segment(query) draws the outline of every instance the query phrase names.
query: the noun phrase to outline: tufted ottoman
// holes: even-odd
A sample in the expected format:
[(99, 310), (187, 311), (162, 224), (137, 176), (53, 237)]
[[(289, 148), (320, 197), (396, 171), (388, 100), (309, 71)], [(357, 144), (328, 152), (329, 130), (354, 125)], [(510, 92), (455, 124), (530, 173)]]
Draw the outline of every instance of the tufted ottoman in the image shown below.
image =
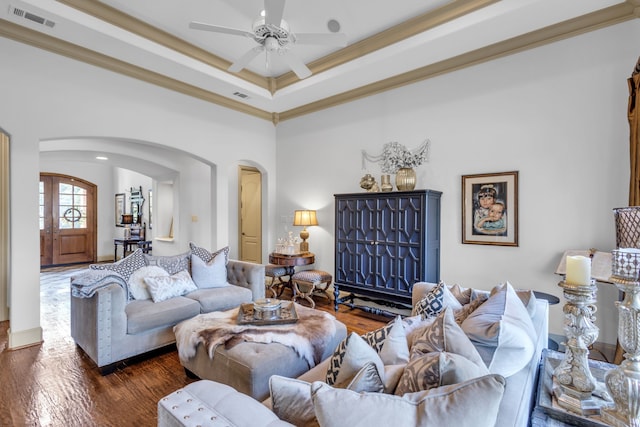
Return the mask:
[[(194, 356), (186, 360), (180, 360), (188, 375), (210, 380), (225, 384), (260, 401), (269, 396), (269, 378), (273, 375), (278, 375), (295, 378), (306, 372), (311, 368), (305, 358), (298, 355), (291, 347), (275, 342), (270, 343), (242, 342), (230, 348), (220, 345), (216, 347), (212, 359), (204, 345), (198, 344)], [(334, 318), (335, 332), (327, 342), (323, 350), (321, 361), (331, 356), (338, 345), (347, 335), (346, 325)]]
[(287, 422), (279, 420), (276, 415), (265, 406), (228, 386), (210, 381), (202, 380), (188, 385), (166, 396), (159, 401), (157, 406), (158, 420), (157, 427), (227, 427), (231, 426), (242, 427), (270, 427), (293, 426)]
[(311, 297), (319, 294), (323, 295), (329, 299), (331, 299), (327, 291), (332, 282), (332, 275), (326, 271), (311, 269), (313, 270), (305, 270), (295, 273), (292, 277), (294, 292), (293, 300), (300, 298), (307, 300), (313, 309), (315, 307), (315, 303)]

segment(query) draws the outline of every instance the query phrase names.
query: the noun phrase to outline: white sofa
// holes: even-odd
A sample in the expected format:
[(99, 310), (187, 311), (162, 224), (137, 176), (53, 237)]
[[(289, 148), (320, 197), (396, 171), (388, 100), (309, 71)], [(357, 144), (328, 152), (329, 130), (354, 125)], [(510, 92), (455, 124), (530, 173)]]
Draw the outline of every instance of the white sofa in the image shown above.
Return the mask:
[[(133, 299), (127, 284), (130, 276), (137, 270), (152, 263), (157, 266), (162, 266), (173, 274), (190, 265), (191, 252), (173, 256), (164, 257), (144, 255), (139, 250), (116, 263), (105, 267), (116, 266), (116, 270), (88, 270), (71, 279), (72, 294), (70, 303), (71, 317), (71, 337), (96, 364), (103, 375), (112, 372), (120, 361), (175, 343), (173, 328), (177, 323), (202, 313), (230, 309), (244, 303), (264, 297), (265, 265), (232, 260), (228, 260), (226, 267), (227, 286), (199, 289), (158, 302), (148, 299)], [(101, 272), (104, 274), (93, 289), (89, 286), (91, 292), (84, 292), (79, 282)]]
[[(191, 384), (163, 398), (158, 404), (158, 425), (162, 427), (195, 426), (203, 422), (203, 417), (214, 417), (233, 426), (274, 426), (293, 425), (278, 418), (275, 413), (264, 410), (273, 408), (273, 403), (270, 398), (261, 403), (225, 385), (211, 381), (203, 380)], [(497, 373), (485, 376), (480, 380), (492, 382), (494, 386), (502, 381), (504, 392), (497, 408), (496, 427), (527, 427), (534, 402), (536, 382), (542, 350), (546, 347), (548, 338), (548, 301), (532, 299), (529, 308), (529, 313), (535, 333), (533, 352), (522, 368), (505, 378)], [(481, 391), (468, 401), (454, 403), (449, 407), (453, 413), (436, 415), (437, 411), (427, 408), (426, 413), (435, 418), (443, 416), (436, 424), (427, 423), (423, 425), (445, 425), (437, 424), (446, 418), (451, 425), (486, 425), (483, 421), (485, 405)], [(355, 403), (338, 399), (336, 405), (347, 405), (346, 413), (350, 414), (350, 425), (364, 425), (361, 420), (371, 413), (372, 407), (358, 404), (359, 397), (348, 390), (344, 390)], [(322, 389), (331, 362), (329, 358), (296, 379), (305, 384), (310, 383), (314, 393)], [(382, 401), (377, 406), (389, 405), (389, 411), (398, 410), (395, 406), (402, 397), (387, 397), (388, 402)], [(421, 298), (428, 286), (417, 283), (414, 287), (414, 303)], [(457, 385), (441, 387), (440, 395), (451, 393)], [(370, 398), (382, 398), (381, 393), (362, 393)], [(459, 384), (460, 389), (470, 386), (478, 379)], [(291, 406), (297, 413), (301, 405), (294, 402)], [(337, 425), (341, 423), (325, 421), (323, 425)], [(394, 425), (401, 426), (407, 425), (406, 418), (403, 425), (402, 420)], [(493, 365), (493, 370), (500, 371), (503, 367)], [(385, 372), (393, 367), (384, 365)], [(488, 404), (486, 410), (491, 411)]]

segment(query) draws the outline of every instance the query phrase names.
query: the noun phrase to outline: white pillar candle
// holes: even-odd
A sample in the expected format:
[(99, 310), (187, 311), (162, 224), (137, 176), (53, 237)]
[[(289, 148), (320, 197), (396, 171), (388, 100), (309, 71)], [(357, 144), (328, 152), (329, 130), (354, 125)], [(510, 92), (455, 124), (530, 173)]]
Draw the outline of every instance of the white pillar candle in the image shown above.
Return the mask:
[(591, 278), (591, 260), (589, 257), (581, 256), (566, 256), (566, 283), (574, 285), (589, 285)]

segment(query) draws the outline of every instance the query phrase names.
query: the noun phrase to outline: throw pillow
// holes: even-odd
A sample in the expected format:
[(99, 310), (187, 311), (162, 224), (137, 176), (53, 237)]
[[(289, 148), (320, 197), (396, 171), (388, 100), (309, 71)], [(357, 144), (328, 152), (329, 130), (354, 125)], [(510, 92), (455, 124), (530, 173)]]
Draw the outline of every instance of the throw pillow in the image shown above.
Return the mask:
[(523, 368), (533, 357), (535, 350), (536, 333), (527, 310), (511, 285), (508, 282), (498, 287), (488, 299), (464, 320), (461, 327), (472, 341), (491, 372), (507, 377), (514, 374)]
[(395, 319), (383, 327), (373, 331), (365, 333), (362, 337), (379, 355), (384, 365), (389, 365), (407, 363), (409, 359), (409, 349), (403, 323), (401, 316), (397, 316)]
[(362, 338), (357, 333), (352, 332), (339, 344), (331, 357), (326, 375), (326, 383), (332, 385), (342, 383), (354, 375), (369, 362), (373, 362), (376, 366), (380, 375), (384, 376), (384, 366), (382, 361), (375, 350)]
[(198, 289), (197, 288), (187, 271), (182, 271), (170, 276), (160, 277), (145, 277), (144, 280), (146, 284), (154, 302), (155, 303), (167, 300), (174, 297), (180, 296)]
[(452, 310), (448, 308), (442, 313), (441, 313), (431, 325), (423, 328), (422, 333), (419, 337), (415, 339), (411, 348), (411, 359), (432, 352), (446, 352), (458, 354), (465, 357), (480, 367), (486, 369), (486, 365), (474, 345), (455, 321)]
[[(318, 426), (315, 415), (313, 402), (311, 396), (311, 384), (301, 380), (276, 375), (272, 375), (269, 380), (269, 385), (272, 410), (280, 419), (300, 427)], [(364, 365), (354, 376), (336, 387), (344, 388), (358, 392), (384, 392), (384, 385), (374, 362), (369, 362)]]
[(337, 389), (321, 382), (314, 382), (311, 386), (311, 393), (316, 416), (321, 426), (379, 426), (412, 427), (418, 426), (433, 427), (440, 426), (473, 427), (494, 427), (504, 391), (505, 379), (498, 375), (488, 375), (455, 385), (445, 386), (417, 393), (411, 393), (402, 397), (383, 393), (357, 393), (351, 390)]
[(455, 310), (454, 314), (455, 320), (458, 325), (461, 325), (464, 320), (474, 311), (489, 298), (485, 294), (480, 294), (477, 298), (464, 305), (460, 310)]
[(407, 393), (415, 392), (452, 384), (457, 384), (468, 380), (486, 375), (488, 372), (486, 368), (481, 367), (462, 356), (456, 354), (444, 352), (433, 352), (414, 358), (408, 363), (398, 384), (395, 390), (395, 394), (401, 396)]
[(230, 248), (227, 246), (218, 250), (213, 253), (204, 248), (200, 247), (196, 245), (192, 242), (190, 242), (189, 245), (191, 252), (201, 258), (204, 262), (208, 262), (215, 257), (220, 254), (224, 254), (225, 262), (225, 266), (228, 261), (228, 256)]
[(462, 288), (459, 284), (455, 284), (449, 287), (450, 291), (463, 306), (471, 302), (473, 288)]
[(419, 283), (419, 289), (424, 293), (420, 296), (420, 300), (428, 293), (438, 286), (442, 285), (444, 294), (442, 298), (443, 298), (443, 307), (449, 307), (453, 309), (460, 309), (462, 305), (449, 289), (445, 282), (441, 281), (437, 283), (424, 282), (418, 282), (414, 285), (414, 289), (418, 283)]
[(178, 273), (180, 271), (185, 270), (189, 271), (190, 267), (190, 259), (191, 251), (186, 252), (178, 255), (170, 256), (155, 256), (147, 254), (144, 254), (145, 262), (147, 266), (158, 266), (167, 271), (170, 275)]
[(376, 392), (381, 393), (385, 391), (385, 385), (383, 381), (376, 365), (374, 362), (367, 362), (353, 377), (342, 383), (334, 385), (337, 388), (343, 388), (355, 391), (356, 392)]
[(145, 266), (135, 271), (130, 277), (128, 282), (129, 290), (133, 299), (138, 300), (143, 300), (152, 299), (144, 279), (146, 277), (162, 277), (169, 276), (169, 273), (162, 268), (157, 266)]
[(90, 265), (90, 268), (96, 270), (111, 270), (116, 272), (122, 276), (127, 282), (133, 273), (133, 272), (141, 268), (146, 266), (142, 250), (137, 248), (134, 252), (122, 259), (112, 264), (94, 264)]
[(224, 255), (218, 254), (207, 262), (203, 261), (199, 256), (193, 255), (191, 257), (192, 278), (198, 288), (215, 288), (228, 286), (227, 279), (226, 260)]
[(440, 313), (444, 308), (445, 284), (439, 281), (438, 285), (433, 288), (425, 294), (421, 300), (416, 303), (412, 311), (412, 315), (419, 315), (425, 318), (433, 317)]
[(269, 386), (273, 413), (282, 420), (300, 427), (304, 426), (307, 427), (318, 426), (314, 410), (311, 394), (310, 383), (296, 379), (284, 377), (277, 375), (272, 375), (269, 380)]
[(403, 323), (407, 340), (407, 343), (410, 349), (411, 348), (415, 340), (422, 332), (424, 328), (435, 323), (436, 317), (426, 319), (422, 319), (422, 316), (411, 316), (403, 319)]

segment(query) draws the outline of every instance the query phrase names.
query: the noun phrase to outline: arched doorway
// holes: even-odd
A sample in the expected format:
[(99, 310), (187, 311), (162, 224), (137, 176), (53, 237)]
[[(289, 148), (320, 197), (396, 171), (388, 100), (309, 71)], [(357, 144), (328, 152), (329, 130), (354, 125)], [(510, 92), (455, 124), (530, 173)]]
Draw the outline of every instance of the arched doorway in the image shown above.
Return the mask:
[(39, 189), (40, 242), (41, 266), (47, 266), (77, 263), (96, 262), (96, 186), (90, 182), (70, 176), (46, 173), (41, 173)]

